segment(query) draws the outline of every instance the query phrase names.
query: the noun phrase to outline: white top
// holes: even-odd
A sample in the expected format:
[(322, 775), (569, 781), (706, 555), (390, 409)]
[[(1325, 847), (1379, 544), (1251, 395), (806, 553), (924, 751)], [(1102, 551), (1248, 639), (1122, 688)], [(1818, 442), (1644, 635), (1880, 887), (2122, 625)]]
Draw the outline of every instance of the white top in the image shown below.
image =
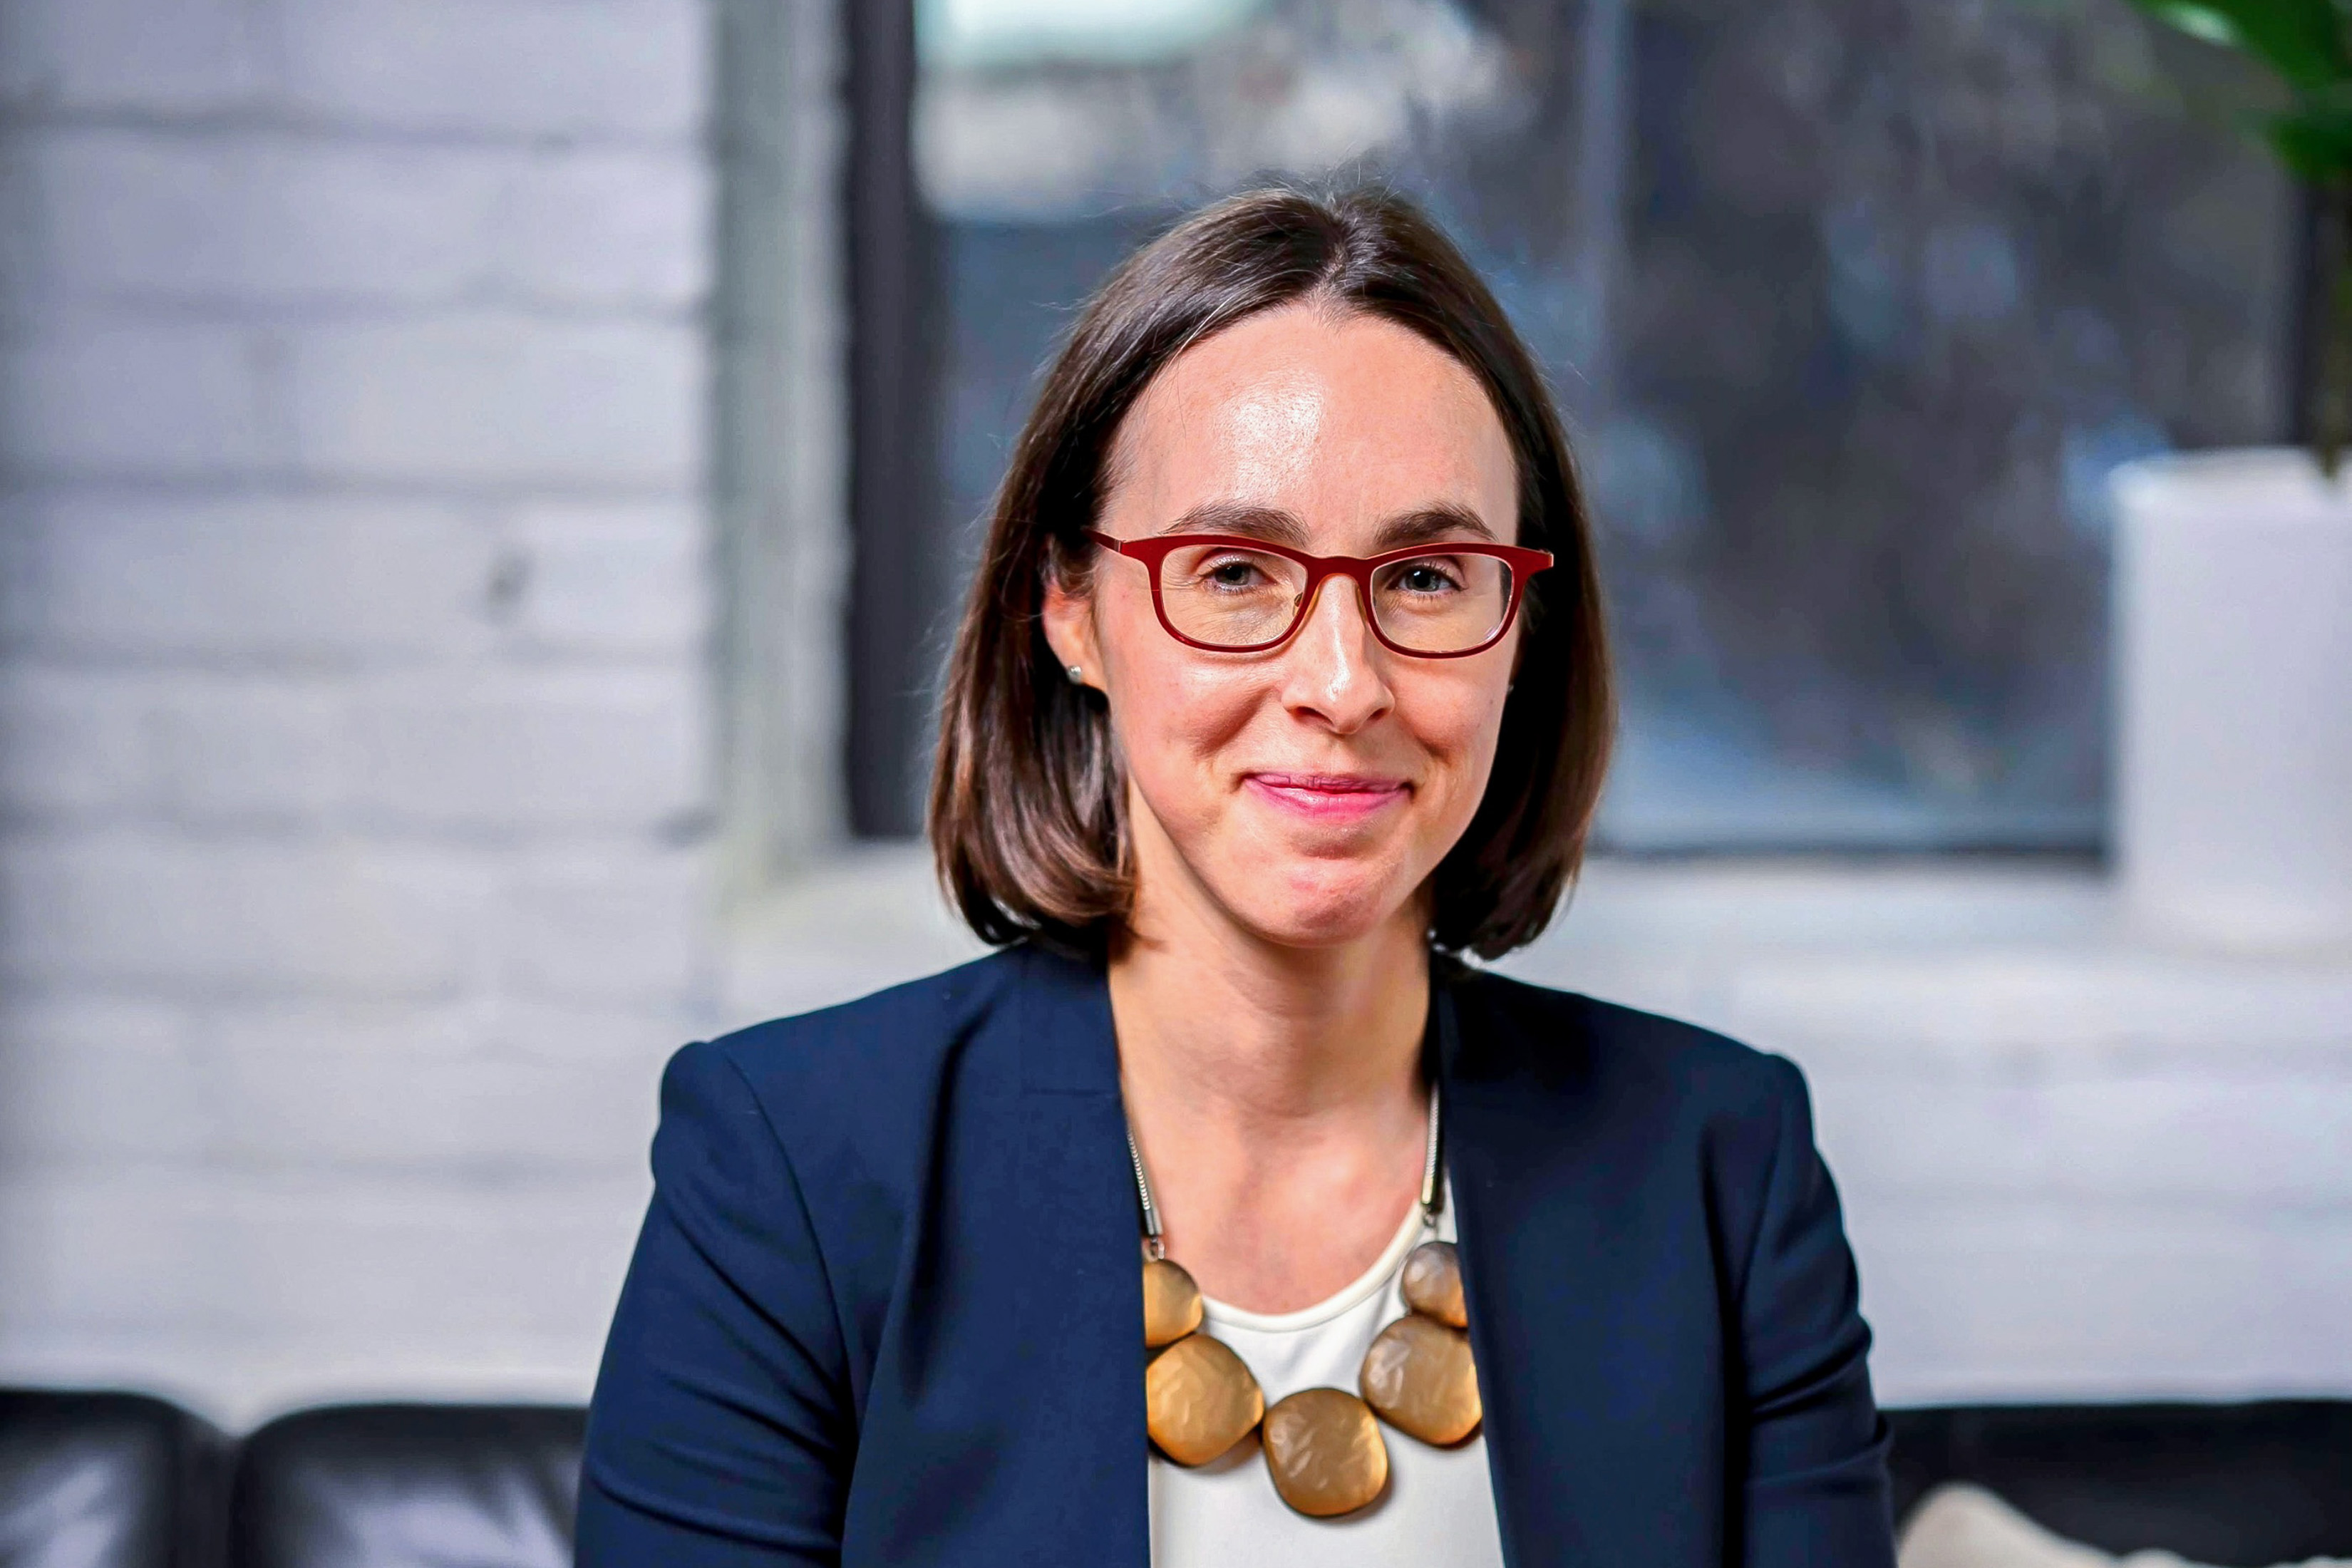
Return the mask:
[[(1337, 1521), (1310, 1519), (1289, 1510), (1274, 1489), (1255, 1433), (1207, 1466), (1187, 1469), (1151, 1451), (1149, 1476), (1151, 1561), (1156, 1568), (1496, 1568), (1504, 1563), (1482, 1430), (1456, 1448), (1435, 1448), (1381, 1422), (1391, 1464), (1389, 1486), (1380, 1500)], [(1454, 1240), (1450, 1185), (1433, 1237), (1416, 1203), (1386, 1251), (1360, 1278), (1327, 1300), (1293, 1313), (1255, 1314), (1208, 1300), (1203, 1331), (1232, 1347), (1256, 1376), (1269, 1406), (1303, 1387), (1330, 1386), (1356, 1392), (1361, 1360), (1380, 1330), (1406, 1312), (1401, 1283), (1403, 1262), (1412, 1247), (1426, 1239)]]

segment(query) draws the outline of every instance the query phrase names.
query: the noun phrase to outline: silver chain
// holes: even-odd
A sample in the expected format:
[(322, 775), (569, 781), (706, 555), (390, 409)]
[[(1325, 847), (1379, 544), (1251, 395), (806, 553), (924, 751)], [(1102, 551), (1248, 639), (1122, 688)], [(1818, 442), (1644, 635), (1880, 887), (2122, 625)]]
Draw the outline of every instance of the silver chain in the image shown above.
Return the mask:
[(1440, 1108), (1438, 1085), (1433, 1078), (1430, 1088), (1426, 1153), (1421, 1203), (1427, 1222), (1433, 1226), (1439, 1212), (1440, 1195)]
[(1150, 1188), (1143, 1163), (1130, 1127), (1126, 1135), (1140, 1203), (1147, 1250), (1154, 1261), (1166, 1258), (1161, 1227)]

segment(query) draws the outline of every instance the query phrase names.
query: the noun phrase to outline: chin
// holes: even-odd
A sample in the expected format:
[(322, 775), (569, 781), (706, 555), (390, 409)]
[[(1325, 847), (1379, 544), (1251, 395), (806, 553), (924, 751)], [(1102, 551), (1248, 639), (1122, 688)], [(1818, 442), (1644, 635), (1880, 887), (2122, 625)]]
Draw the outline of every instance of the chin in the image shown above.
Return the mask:
[(1340, 947), (1374, 934), (1391, 921), (1412, 896), (1412, 887), (1401, 884), (1393, 868), (1304, 859), (1277, 868), (1256, 865), (1242, 870), (1239, 879), (1249, 885), (1223, 901), (1241, 921), (1266, 940), (1289, 947)]

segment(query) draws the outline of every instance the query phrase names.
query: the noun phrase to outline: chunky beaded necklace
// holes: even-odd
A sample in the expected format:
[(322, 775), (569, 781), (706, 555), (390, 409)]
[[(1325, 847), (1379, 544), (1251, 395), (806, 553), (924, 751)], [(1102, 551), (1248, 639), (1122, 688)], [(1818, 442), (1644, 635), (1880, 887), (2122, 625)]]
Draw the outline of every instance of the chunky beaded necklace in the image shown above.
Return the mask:
[[(1264, 1454), (1276, 1491), (1289, 1507), (1307, 1516), (1331, 1519), (1374, 1502), (1387, 1485), (1390, 1458), (1375, 1415), (1418, 1439), (1443, 1447), (1465, 1441), (1477, 1429), (1483, 1412), (1471, 1346), (1458, 1253), (1450, 1242), (1425, 1241), (1407, 1257), (1401, 1286), (1411, 1311), (1380, 1331), (1360, 1363), (1360, 1394), (1331, 1387), (1301, 1389), (1267, 1408), (1260, 1386), (1238, 1353), (1201, 1330), (1204, 1300), (1191, 1275), (1166, 1256), (1158, 1213), (1131, 1131), (1128, 1142), (1140, 1204), (1144, 1247), (1142, 1289), (1145, 1346), (1155, 1354), (1146, 1367), (1147, 1421), (1150, 1439), (1171, 1460), (1190, 1467), (1213, 1461), (1261, 1425)], [(1422, 1204), (1425, 1224), (1434, 1226), (1442, 1202), (1439, 1095), (1432, 1083)]]

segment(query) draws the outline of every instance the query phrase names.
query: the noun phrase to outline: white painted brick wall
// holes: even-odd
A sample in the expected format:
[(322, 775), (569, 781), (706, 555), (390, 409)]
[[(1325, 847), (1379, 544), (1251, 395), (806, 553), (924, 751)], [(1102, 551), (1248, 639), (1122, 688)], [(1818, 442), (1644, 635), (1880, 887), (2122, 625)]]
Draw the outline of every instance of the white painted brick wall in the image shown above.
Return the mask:
[(240, 107), (251, 101), (263, 87), (260, 33), (247, 0), (14, 0), (0, 11), (0, 88), (11, 101), (30, 101), (64, 110), (119, 110), (141, 114), (184, 114)]
[(702, 354), (695, 329), (685, 321), (584, 319), (508, 310), (467, 310), (412, 321), (353, 321), (296, 328), (282, 340), (295, 462), (301, 472), (398, 485), (466, 484), (675, 492), (693, 483), (698, 468)]
[(702, 0), (0, 0), (0, 1379), (116, 1380), (179, 1393), (235, 1421), (304, 1399), (367, 1393), (583, 1394), (637, 1217), (659, 1061), (712, 1022), (712, 753), (705, 303), (713, 280), (708, 16)]
[(593, 312), (613, 307), (674, 310), (697, 303), (706, 287), (707, 166), (691, 147), (511, 145), (332, 140), (279, 128), (190, 137), (163, 129), (75, 129), (27, 135), (16, 153), (26, 202), (47, 226), (49, 267), (83, 289), (123, 299), (314, 308), (469, 301)]
[(266, 333), (239, 324), (117, 318), (77, 303), (61, 304), (25, 339), (0, 346), (0, 466), (31, 479), (200, 479), (235, 478), (273, 466), (279, 455), (268, 395), (273, 343)]
[(702, 7), (689, 0), (409, 0), (390, 6), (370, 0), (294, 0), (285, 6), (282, 38), (287, 99), (294, 113), (404, 129), (513, 136), (518, 138), (601, 137), (683, 141), (705, 122), (709, 48)]
[(0, 637), (48, 658), (88, 663), (287, 668), (388, 660), (405, 667), (441, 657), (462, 661), (491, 652), (500, 628), (493, 599), (502, 541), (491, 508), (465, 498), (422, 500), (361, 493), (286, 494), (254, 489), (164, 495), (100, 485), (21, 493), (8, 501), (6, 580), (0, 591)]

